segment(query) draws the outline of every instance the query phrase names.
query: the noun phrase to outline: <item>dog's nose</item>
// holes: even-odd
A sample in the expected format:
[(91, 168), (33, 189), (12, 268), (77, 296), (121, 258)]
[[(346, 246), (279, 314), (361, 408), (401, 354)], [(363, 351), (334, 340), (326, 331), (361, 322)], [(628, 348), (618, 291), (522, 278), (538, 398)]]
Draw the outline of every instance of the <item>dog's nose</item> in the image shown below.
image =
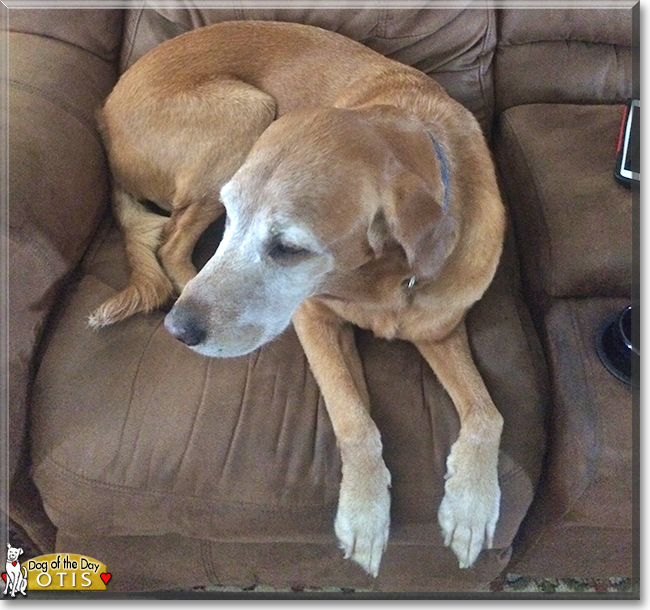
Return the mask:
[(167, 331), (174, 337), (190, 347), (198, 345), (206, 339), (207, 332), (201, 315), (191, 307), (179, 305), (175, 305), (166, 316), (164, 321), (164, 325)]

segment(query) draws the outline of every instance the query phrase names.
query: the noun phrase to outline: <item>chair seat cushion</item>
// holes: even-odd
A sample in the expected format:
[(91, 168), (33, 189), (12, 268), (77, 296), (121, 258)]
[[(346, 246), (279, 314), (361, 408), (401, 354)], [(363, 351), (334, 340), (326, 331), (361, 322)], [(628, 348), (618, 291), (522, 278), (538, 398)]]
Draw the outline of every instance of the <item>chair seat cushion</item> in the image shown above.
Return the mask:
[[(137, 316), (96, 333), (87, 327), (87, 315), (127, 280), (122, 241), (116, 229), (107, 229), (89, 253), (82, 278), (68, 293), (49, 332), (33, 395), (33, 475), (51, 520), (68, 535), (86, 537), (177, 535), (210, 541), (336, 543), (332, 529), (340, 480), (340, 463), (332, 428), (322, 399), (293, 328), (249, 356), (230, 359), (211, 359), (195, 354), (163, 330), (163, 311)], [(393, 476), (391, 545), (423, 545), (436, 549), (438, 565), (431, 565), (431, 573), (459, 569), (453, 553), (444, 547), (436, 514), (442, 498), (446, 458), (460, 426), (450, 399), (412, 345), (401, 341), (386, 342), (360, 330), (357, 337), (372, 402), (372, 414), (383, 436), (386, 462)], [(502, 509), (493, 552), (487, 552), (495, 575), (506, 565), (511, 543), (532, 499), (539, 474), (544, 444), (543, 422), (545, 403), (533, 330), (503, 266), (487, 295), (473, 310), (468, 323), (477, 363), (506, 421), (500, 457)]]
[(534, 291), (552, 297), (615, 296), (629, 296), (632, 274), (632, 198), (630, 190), (614, 180), (615, 151), (623, 106), (596, 106), (561, 104), (535, 104), (512, 108), (501, 114), (496, 142), (497, 159), (506, 196), (514, 220), (526, 281)]

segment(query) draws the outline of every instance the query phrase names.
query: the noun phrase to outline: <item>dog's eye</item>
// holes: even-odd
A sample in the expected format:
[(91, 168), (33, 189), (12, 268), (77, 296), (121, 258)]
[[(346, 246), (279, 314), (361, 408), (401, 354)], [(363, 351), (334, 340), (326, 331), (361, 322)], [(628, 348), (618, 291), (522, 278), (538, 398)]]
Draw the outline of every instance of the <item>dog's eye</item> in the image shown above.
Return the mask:
[(271, 258), (278, 260), (287, 260), (299, 258), (310, 254), (310, 251), (302, 247), (293, 244), (289, 244), (278, 239), (274, 239), (269, 245), (268, 249), (268, 253)]

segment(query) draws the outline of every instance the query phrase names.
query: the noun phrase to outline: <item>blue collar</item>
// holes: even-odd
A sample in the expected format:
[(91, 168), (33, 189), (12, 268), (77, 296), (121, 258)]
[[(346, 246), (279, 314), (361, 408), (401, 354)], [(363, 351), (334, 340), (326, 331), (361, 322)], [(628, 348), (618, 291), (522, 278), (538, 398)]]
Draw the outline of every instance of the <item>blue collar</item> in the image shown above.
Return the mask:
[(449, 206), (450, 188), (450, 175), (448, 162), (441, 145), (436, 140), (430, 132), (427, 132), (435, 150), (440, 167), (441, 178), (443, 183), (444, 193), (442, 205), (442, 209), (446, 212)]

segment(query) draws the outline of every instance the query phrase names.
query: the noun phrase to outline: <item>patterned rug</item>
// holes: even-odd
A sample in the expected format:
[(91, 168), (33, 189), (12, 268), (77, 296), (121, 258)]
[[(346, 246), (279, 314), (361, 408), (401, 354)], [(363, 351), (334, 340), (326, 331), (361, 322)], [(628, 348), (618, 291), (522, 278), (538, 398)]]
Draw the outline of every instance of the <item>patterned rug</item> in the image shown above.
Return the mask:
[[(635, 592), (632, 579), (624, 577), (613, 577), (605, 579), (542, 579), (513, 574), (504, 574), (489, 584), (486, 588), (476, 590), (479, 594), (492, 593), (548, 594), (627, 594), (626, 597)], [(196, 587), (192, 590), (196, 592), (224, 593), (228, 594), (237, 593), (265, 594), (293, 592), (298, 593), (321, 594), (325, 597), (330, 594), (339, 594), (369, 593), (369, 590), (357, 590), (346, 588), (329, 587), (325, 588), (295, 588), (288, 590), (280, 590), (262, 585), (257, 585), (252, 587), (242, 588), (231, 586)]]
[(633, 578), (613, 577), (605, 579), (581, 579), (577, 578), (559, 579), (540, 579), (514, 574), (504, 574), (489, 584), (489, 591), (498, 593), (503, 592), (538, 593), (546, 594), (571, 593), (634, 593)]
[[(577, 578), (559, 579), (542, 579), (514, 574), (503, 574), (484, 588), (474, 591), (484, 597), (485, 593), (508, 594), (521, 594), (523, 598), (528, 594), (537, 596), (541, 594), (555, 595), (570, 594), (582, 594), (586, 597), (592, 594), (606, 594), (607, 597), (618, 594), (629, 599), (631, 594), (638, 593), (638, 583), (635, 589), (633, 579), (625, 577), (614, 577), (603, 579), (581, 579)], [(262, 585), (256, 585), (251, 587), (243, 588), (228, 586), (197, 587), (192, 590), (196, 592), (224, 593), (228, 594), (239, 593), (264, 594), (283, 593), (290, 591), (297, 593), (321, 594), (325, 597), (330, 594), (340, 595), (341, 594), (370, 593), (370, 590), (358, 590), (334, 587), (320, 588), (299, 587), (288, 590), (280, 590)]]

